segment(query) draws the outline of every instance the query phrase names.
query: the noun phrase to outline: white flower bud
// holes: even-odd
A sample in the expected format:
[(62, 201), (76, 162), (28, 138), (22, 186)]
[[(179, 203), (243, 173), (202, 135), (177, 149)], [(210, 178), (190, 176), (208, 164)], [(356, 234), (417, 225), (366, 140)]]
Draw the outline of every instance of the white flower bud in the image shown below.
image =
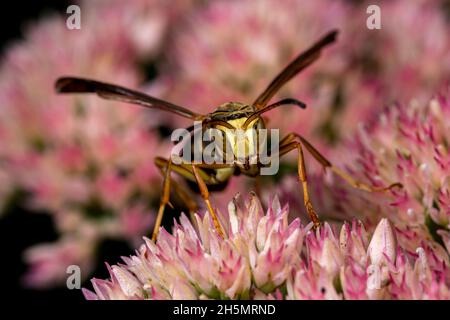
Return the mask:
[(372, 264), (383, 264), (383, 261), (387, 258), (393, 263), (396, 258), (396, 251), (397, 243), (395, 233), (389, 221), (384, 217), (379, 223), (375, 230), (369, 245), (368, 250), (368, 254), (370, 258)]

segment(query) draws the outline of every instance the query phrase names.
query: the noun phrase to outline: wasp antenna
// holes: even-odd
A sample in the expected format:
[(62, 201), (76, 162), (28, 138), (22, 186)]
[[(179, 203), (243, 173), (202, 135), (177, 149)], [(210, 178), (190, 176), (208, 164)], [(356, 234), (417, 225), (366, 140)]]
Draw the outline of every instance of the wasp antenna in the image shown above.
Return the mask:
[(294, 105), (298, 106), (303, 109), (306, 109), (306, 104), (303, 102), (293, 98), (287, 98), (274, 103), (274, 104), (269, 105), (267, 108), (271, 107), (271, 109), (282, 105)]
[(267, 106), (262, 109), (259, 110), (250, 115), (244, 123), (243, 125), (244, 129), (255, 119), (264, 113), (280, 106), (287, 105), (295, 105), (303, 109), (306, 109), (306, 104), (303, 102), (293, 98), (286, 98), (274, 103)]

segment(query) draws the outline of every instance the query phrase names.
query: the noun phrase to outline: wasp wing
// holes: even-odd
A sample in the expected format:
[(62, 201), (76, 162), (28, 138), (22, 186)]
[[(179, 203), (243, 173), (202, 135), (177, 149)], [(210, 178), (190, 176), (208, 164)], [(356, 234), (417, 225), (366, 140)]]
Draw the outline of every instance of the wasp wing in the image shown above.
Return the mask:
[(258, 109), (262, 108), (267, 105), (271, 98), (278, 92), (280, 88), (297, 74), (315, 61), (320, 55), (321, 49), (335, 41), (337, 36), (338, 30), (334, 30), (329, 32), (311, 47), (297, 56), (294, 60), (279, 73), (269, 85), (258, 97), (253, 104)]
[(55, 84), (55, 88), (58, 93), (95, 93), (101, 97), (106, 99), (122, 101), (143, 106), (149, 108), (161, 110), (174, 113), (183, 117), (195, 120), (203, 118), (203, 116), (185, 108), (174, 104), (148, 95), (140, 92), (116, 85), (89, 79), (73, 77), (62, 77), (57, 80)]

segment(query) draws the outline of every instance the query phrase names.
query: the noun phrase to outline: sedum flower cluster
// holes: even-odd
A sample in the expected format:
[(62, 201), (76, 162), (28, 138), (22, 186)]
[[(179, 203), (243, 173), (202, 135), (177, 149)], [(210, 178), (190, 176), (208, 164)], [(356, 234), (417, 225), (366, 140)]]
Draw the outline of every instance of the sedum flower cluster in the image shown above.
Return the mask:
[(34, 287), (48, 287), (65, 281), (67, 266), (73, 264), (81, 266), (83, 276), (88, 276), (95, 263), (96, 248), (104, 238), (126, 240), (132, 245), (151, 228), (154, 218), (153, 203), (158, 201), (159, 195), (160, 174), (152, 158), (165, 152), (165, 144), (159, 141), (157, 130), (158, 120), (154, 115), (150, 117), (141, 108), (104, 100), (92, 96), (70, 95), (61, 96), (55, 93), (54, 84), (57, 78), (66, 75), (94, 78), (118, 83), (124, 86), (137, 87), (143, 82), (144, 74), (136, 65), (151, 60), (159, 54), (166, 30), (171, 20), (176, 18), (181, 7), (168, 7), (155, 1), (133, 1), (132, 5), (119, 1), (86, 1), (79, 4), (82, 11), (82, 25), (80, 30), (67, 29), (64, 16), (49, 16), (26, 30), (23, 41), (13, 43), (3, 56), (0, 69), (0, 205), (6, 205), (13, 198), (30, 211), (51, 214), (59, 239), (55, 242), (35, 245), (25, 252), (24, 256), (30, 267), (24, 283)]
[[(427, 103), (398, 104), (386, 109), (373, 123), (361, 129), (350, 147), (358, 156), (351, 169), (356, 175), (374, 185), (384, 185), (390, 181), (400, 181), (403, 185), (403, 189), (395, 191), (389, 202), (383, 200), (382, 195), (369, 195), (368, 202), (387, 208), (381, 212), (393, 221), (401, 234), (405, 244), (418, 245), (425, 242), (432, 243), (436, 241), (450, 252), (449, 234), (450, 226), (450, 153), (449, 149), (450, 135), (450, 96), (448, 91), (438, 95)], [(361, 209), (360, 211), (373, 221), (375, 217)]]
[(83, 293), (87, 299), (111, 300), (116, 299), (388, 299), (450, 299), (448, 272), (448, 261), (443, 260), (428, 248), (416, 247), (416, 255), (411, 255), (397, 243), (395, 229), (387, 219), (380, 220), (374, 232), (369, 234), (362, 223), (355, 220), (342, 226), (340, 230), (333, 230), (327, 223), (316, 231), (312, 231), (312, 224), (303, 226), (298, 218), (288, 221), (289, 206), (281, 207), (278, 200), (274, 199), (265, 214), (256, 195), (251, 194), (247, 202), (242, 204), (237, 197), (229, 204), (228, 215), (223, 216), (222, 223), (226, 231), (225, 240), (218, 235), (208, 214), (203, 217), (197, 215), (193, 222), (183, 215), (170, 233), (162, 229), (156, 244), (145, 238), (145, 242), (133, 256), (123, 258), (123, 264), (108, 266), (111, 278), (107, 280), (92, 279), (93, 292), (84, 288)]
[[(177, 70), (168, 83), (167, 97), (176, 102), (191, 106), (196, 110), (208, 112), (225, 101), (240, 101), (251, 104), (280, 70), (298, 54), (309, 47), (322, 35), (335, 28), (340, 30), (336, 44), (326, 49), (318, 60), (282, 88), (276, 98), (294, 97), (306, 102), (308, 108), (301, 111), (287, 107), (268, 113), (270, 127), (280, 128), (286, 133), (293, 131), (306, 135), (316, 143), (325, 147), (352, 136), (359, 122), (367, 121), (383, 107), (395, 101), (407, 101), (414, 98), (424, 102), (449, 79), (450, 69), (448, 26), (440, 1), (377, 1), (382, 17), (381, 30), (370, 30), (366, 26), (368, 2), (351, 3), (347, 1), (320, 0), (316, 1), (279, 1), (273, 0), (257, 1), (218, 1), (210, 2), (189, 15), (178, 32), (174, 34), (168, 54), (172, 56), (172, 70)], [(167, 71), (167, 77), (173, 75)]]
[[(60, 238), (55, 242), (35, 245), (24, 254), (30, 266), (25, 283), (40, 288), (65, 282), (67, 265), (80, 265), (85, 278), (94, 267), (97, 247), (104, 238), (123, 239), (136, 246), (152, 226), (160, 192), (161, 175), (152, 160), (156, 156), (167, 156), (170, 148), (158, 130), (192, 125), (168, 114), (153, 112), (91, 96), (57, 96), (52, 86), (56, 78), (65, 75), (90, 77), (134, 88), (140, 87), (144, 91), (206, 114), (225, 101), (251, 102), (277, 73), (297, 54), (333, 27), (341, 30), (337, 44), (325, 50), (321, 58), (281, 90), (277, 98), (296, 97), (308, 103), (307, 111), (286, 109), (272, 111), (268, 125), (285, 134), (292, 131), (303, 134), (334, 162), (362, 180), (375, 186), (400, 181), (405, 189), (382, 195), (367, 194), (342, 186), (338, 179), (326, 185), (309, 158), (307, 164), (312, 196), (320, 216), (331, 224), (315, 232), (295, 219), (288, 224), (287, 210), (274, 203), (265, 216), (254, 196), (243, 208), (233, 202), (222, 222), (226, 226), (228, 239), (222, 240), (212, 231), (206, 214), (191, 222), (183, 215), (172, 233), (163, 231), (156, 245), (147, 241), (134, 257), (125, 259), (124, 265), (111, 267), (111, 281), (93, 280), (97, 298), (346, 298), (446, 298), (448, 281), (449, 223), (449, 99), (442, 95), (427, 103), (429, 96), (450, 78), (449, 25), (441, 9), (441, 1), (380, 1), (382, 30), (366, 29), (367, 5), (348, 1), (319, 0), (315, 1), (199, 1), (92, 0), (80, 2), (83, 17), (81, 30), (68, 30), (63, 16), (45, 17), (26, 32), (23, 40), (9, 46), (0, 62), (0, 210), (19, 194), (26, 196), (20, 200), (30, 211), (50, 213)], [(277, 179), (275, 189), (297, 215), (303, 201), (296, 176)], [(223, 209), (238, 190), (246, 193), (254, 187), (240, 178), (233, 179), (224, 192), (213, 196), (213, 204)], [(396, 246), (375, 245), (377, 231), (398, 241)], [(261, 199), (266, 199), (271, 190), (265, 184)], [(356, 216), (362, 223), (341, 224)], [(405, 102), (385, 109), (395, 99)], [(348, 138), (356, 143), (341, 147)], [(361, 121), (368, 127), (357, 132)], [(193, 263), (202, 265), (200, 272)]]

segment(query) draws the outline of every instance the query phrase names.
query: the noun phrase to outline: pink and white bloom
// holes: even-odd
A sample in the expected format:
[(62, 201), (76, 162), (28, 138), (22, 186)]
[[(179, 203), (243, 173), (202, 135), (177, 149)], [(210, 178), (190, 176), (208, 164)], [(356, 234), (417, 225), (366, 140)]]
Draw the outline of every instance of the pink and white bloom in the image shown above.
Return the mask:
[[(226, 101), (239, 101), (251, 104), (278, 72), (296, 55), (307, 48), (323, 34), (335, 28), (340, 30), (337, 43), (325, 50), (318, 61), (290, 81), (279, 93), (276, 98), (296, 97), (306, 102), (309, 108), (301, 111), (286, 108), (271, 112), (269, 125), (289, 132), (293, 131), (305, 135), (314, 142), (327, 146), (352, 136), (359, 123), (367, 121), (384, 107), (395, 101), (408, 101), (414, 98), (424, 103), (445, 81), (449, 81), (450, 68), (448, 26), (439, 1), (378, 1), (383, 16), (382, 30), (370, 30), (366, 26), (368, 4), (326, 0), (308, 1), (282, 1), (270, 0), (260, 1), (256, 4), (252, 1), (219, 1), (209, 2), (194, 12), (177, 28), (171, 43), (172, 67), (176, 72), (168, 82), (167, 98), (200, 111), (208, 112)], [(240, 26), (238, 32), (231, 26)]]
[(433, 251), (418, 247), (416, 255), (405, 261), (404, 249), (396, 244), (395, 230), (387, 219), (381, 220), (373, 234), (369, 236), (361, 223), (355, 220), (352, 224), (345, 224), (337, 234), (328, 224), (313, 232), (310, 224), (304, 227), (297, 218), (288, 223), (288, 206), (281, 207), (276, 198), (265, 214), (257, 197), (253, 193), (243, 205), (236, 197), (229, 205), (228, 214), (220, 216), (225, 232), (225, 240), (219, 236), (213, 226), (208, 213), (192, 222), (183, 214), (170, 233), (162, 228), (156, 243), (146, 239), (135, 255), (123, 258), (124, 263), (109, 267), (111, 279), (107, 280), (92, 279), (94, 292), (87, 289), (83, 291), (86, 298), (106, 300), (115, 299), (380, 299), (384, 298), (449, 299), (449, 279), (444, 276), (448, 271), (448, 261), (441, 260), (436, 264), (433, 260), (438, 260)]
[[(158, 114), (153, 112), (151, 118), (142, 108), (104, 100), (90, 95), (57, 95), (53, 88), (56, 78), (67, 75), (95, 78), (134, 88), (144, 81), (139, 65), (150, 61), (160, 53), (169, 28), (183, 10), (190, 10), (194, 2), (180, 1), (181, 6), (170, 6), (159, 1), (97, 1), (80, 1), (82, 13), (82, 29), (68, 30), (64, 16), (49, 16), (34, 24), (25, 32), (24, 39), (10, 46), (3, 55), (0, 70), (0, 208), (17, 189), (30, 195), (25, 204), (29, 209), (48, 212), (54, 219), (56, 231), (65, 239), (78, 245), (68, 246), (64, 240), (31, 248), (25, 256), (30, 265), (30, 274), (26, 275), (26, 284), (33, 286), (45, 286), (62, 284), (61, 273), (51, 270), (70, 260), (77, 261), (82, 268), (82, 276), (86, 277), (95, 261), (96, 247), (105, 238), (124, 240), (133, 244), (152, 227), (155, 212), (148, 206), (159, 199), (160, 173), (153, 163), (153, 156), (166, 154), (167, 145), (161, 142), (157, 132)], [(96, 235), (88, 241), (84, 240), (86, 230)]]

